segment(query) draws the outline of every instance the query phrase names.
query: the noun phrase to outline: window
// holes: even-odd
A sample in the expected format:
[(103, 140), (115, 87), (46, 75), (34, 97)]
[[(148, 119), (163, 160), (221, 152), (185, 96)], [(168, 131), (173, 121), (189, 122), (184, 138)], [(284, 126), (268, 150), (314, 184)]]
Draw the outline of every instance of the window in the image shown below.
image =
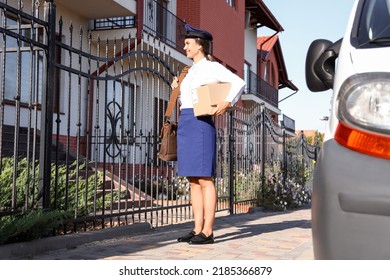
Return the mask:
[[(18, 100), (23, 104), (36, 103), (41, 104), (43, 85), (43, 59), (44, 51), (22, 40), (18, 40), (11, 36), (6, 36), (5, 43), (6, 47), (6, 51), (2, 59), (1, 63), (5, 63), (5, 76), (3, 81), (4, 85), (4, 99), (10, 103)], [(43, 42), (43, 28), (31, 28), (30, 24), (25, 22), (19, 23), (16, 20), (14, 15), (8, 14), (6, 17), (6, 28), (14, 32), (20, 32), (21, 35), (34, 41)], [(56, 70), (57, 87), (53, 99), (53, 108), (54, 112), (59, 111), (57, 99), (59, 101), (59, 71)], [(56, 53), (56, 63), (60, 62), (59, 50), (57, 46)]]
[(356, 35), (352, 34), (352, 39), (353, 41), (357, 40), (359, 47), (366, 48), (374, 47), (377, 48), (378, 46), (385, 47), (389, 47), (390, 27), (390, 1), (386, 0), (373, 0), (371, 1), (366, 1), (363, 7), (359, 24)]
[[(20, 41), (18, 45), (17, 39), (7, 36), (6, 39), (6, 44), (7, 50), (5, 56), (5, 77), (4, 81), (5, 85), (5, 99), (14, 101), (18, 97), (21, 103), (29, 103), (31, 97), (32, 102), (41, 102), (41, 95), (34, 96), (33, 92), (42, 92), (42, 71), (43, 51), (31, 51), (30, 47), (25, 41)], [(17, 21), (10, 17), (6, 17), (6, 26), (16, 32), (17, 26)], [(31, 29), (21, 29), (22, 36), (31, 37)], [(39, 40), (42, 41), (42, 29), (38, 33)], [(35, 77), (31, 79), (28, 77)]]
[(251, 69), (251, 65), (247, 62), (245, 62), (244, 65), (244, 81), (246, 82), (245, 91), (243, 92), (248, 93), (250, 93), (250, 85), (251, 85), (250, 81)]
[(157, 1), (156, 18), (156, 27), (157, 35), (161, 37), (162, 38), (166, 38), (167, 34), (167, 20), (168, 22), (167, 5), (168, 5), (167, 1), (163, 0), (159, 0)]
[(269, 75), (268, 70), (269, 66), (268, 61), (265, 65), (264, 70), (262, 71), (264, 71), (263, 75), (263, 79), (267, 82), (269, 83)]
[(232, 7), (235, 8), (235, 0), (226, 0), (227, 4)]
[(276, 70), (273, 63), (271, 61), (267, 61), (265, 69), (264, 80), (268, 82), (268, 83), (276, 88), (278, 88), (278, 82), (276, 78), (277, 74)]
[(264, 81), (265, 81), (269, 84), (273, 86), (277, 86), (274, 82), (274, 68), (272, 63), (270, 62), (272, 61), (267, 61), (264, 66), (264, 70), (263, 77)]
[(104, 18), (99, 19), (95, 19), (91, 21), (91, 23), (93, 27), (94, 28), (91, 29), (96, 30), (117, 29), (130, 28), (136, 27), (136, 20), (135, 16), (126, 16), (122, 17)]

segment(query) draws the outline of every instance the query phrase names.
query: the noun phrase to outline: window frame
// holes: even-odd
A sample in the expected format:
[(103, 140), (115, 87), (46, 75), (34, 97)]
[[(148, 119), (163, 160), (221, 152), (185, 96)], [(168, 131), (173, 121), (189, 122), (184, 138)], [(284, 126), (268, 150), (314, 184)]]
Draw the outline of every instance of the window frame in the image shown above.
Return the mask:
[[(41, 109), (42, 93), (44, 89), (42, 88), (43, 76), (44, 50), (31, 50), (31, 46), (26, 42), (22, 41), (18, 44), (15, 38), (9, 36), (4, 37), (6, 41), (5, 43), (7, 48), (15, 48), (14, 52), (9, 50), (4, 53), (5, 57), (2, 62), (6, 62), (5, 68), (10, 67), (12, 69), (6, 69), (6, 73), (3, 81), (4, 83), (4, 104), (15, 106), (18, 98), (21, 109), (22, 108), (29, 108), (33, 103), (39, 111)], [(24, 21), (19, 23), (15, 14), (11, 13), (5, 13), (6, 23), (6, 28), (13, 27), (17, 29), (20, 28), (22, 35), (26, 37), (31, 37), (32, 28), (30, 22)], [(21, 64), (20, 66), (21, 76), (19, 83), (20, 89), (20, 96), (12, 95), (12, 91), (16, 91), (17, 86), (15, 82), (10, 88), (10, 86), (7, 81), (7, 75), (16, 76), (18, 66), (16, 61), (14, 66), (9, 64), (10, 58), (6, 56), (13, 55), (11, 56), (18, 55), (20, 52)], [(61, 113), (59, 106), (60, 102), (60, 90), (59, 86), (60, 76), (60, 71), (56, 68), (55, 80), (56, 78), (56, 85), (53, 103), (53, 113)], [(38, 41), (42, 43), (44, 31), (43, 27), (38, 27), (33, 31), (38, 32)], [(56, 46), (56, 63), (60, 63), (61, 60), (60, 47)], [(34, 85), (29, 82), (32, 77), (34, 79), (39, 83)], [(28, 75), (21, 74), (26, 71)], [(39, 93), (37, 97), (35, 96), (35, 92)], [(23, 82), (24, 78), (26, 82), (24, 86)], [(25, 36), (28, 31), (30, 35)], [(11, 42), (15, 40), (15, 44)], [(22, 58), (25, 54), (26, 58)], [(36, 40), (36, 38), (31, 39)]]

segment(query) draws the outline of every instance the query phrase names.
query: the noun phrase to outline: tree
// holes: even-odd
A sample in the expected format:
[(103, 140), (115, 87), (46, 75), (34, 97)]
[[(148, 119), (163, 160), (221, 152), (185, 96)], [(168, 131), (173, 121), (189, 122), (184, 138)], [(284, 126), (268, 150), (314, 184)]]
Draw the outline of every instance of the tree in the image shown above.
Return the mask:
[(312, 145), (316, 145), (321, 146), (323, 142), (324, 138), (324, 133), (322, 133), (317, 130), (313, 133), (315, 134), (310, 136), (305, 136), (308, 143)]

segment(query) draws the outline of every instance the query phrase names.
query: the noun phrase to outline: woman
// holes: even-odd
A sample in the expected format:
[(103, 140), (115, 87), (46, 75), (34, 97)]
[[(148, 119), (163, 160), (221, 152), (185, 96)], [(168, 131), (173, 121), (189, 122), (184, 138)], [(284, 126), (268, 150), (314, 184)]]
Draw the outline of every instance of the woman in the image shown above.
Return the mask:
[[(246, 83), (239, 77), (217, 62), (211, 61), (210, 49), (213, 38), (209, 32), (187, 25), (185, 26), (187, 33), (184, 48), (187, 57), (193, 59), (193, 64), (180, 86), (180, 115), (178, 123), (178, 175), (187, 177), (190, 183), (191, 200), (194, 216), (194, 227), (191, 232), (178, 238), (178, 242), (188, 242), (192, 244), (209, 244), (214, 243), (213, 227), (214, 223), (217, 197), (215, 186), (213, 180), (216, 158), (216, 132), (212, 116), (194, 117), (192, 101), (192, 91), (198, 87), (206, 84), (218, 82), (231, 82), (231, 89), (225, 101), (217, 105), (212, 114), (216, 116), (221, 115), (238, 100)], [(172, 87), (178, 87), (177, 78), (172, 82)]]

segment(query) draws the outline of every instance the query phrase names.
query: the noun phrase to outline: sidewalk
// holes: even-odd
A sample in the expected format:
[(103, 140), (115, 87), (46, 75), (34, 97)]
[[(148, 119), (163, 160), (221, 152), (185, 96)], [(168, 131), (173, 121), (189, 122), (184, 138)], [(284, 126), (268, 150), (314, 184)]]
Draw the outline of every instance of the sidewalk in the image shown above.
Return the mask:
[(313, 260), (311, 233), (311, 214), (310, 209), (300, 209), (295, 211), (279, 212), (268, 212), (256, 211), (252, 213), (217, 217), (214, 230), (215, 243), (207, 245), (192, 245), (177, 242), (176, 238), (192, 229), (192, 222), (169, 226), (165, 226), (150, 230), (141, 231), (108, 239), (76, 245), (72, 249), (65, 245), (62, 249), (16, 258), (20, 259), (53, 260), (153, 260), (278, 260)]

